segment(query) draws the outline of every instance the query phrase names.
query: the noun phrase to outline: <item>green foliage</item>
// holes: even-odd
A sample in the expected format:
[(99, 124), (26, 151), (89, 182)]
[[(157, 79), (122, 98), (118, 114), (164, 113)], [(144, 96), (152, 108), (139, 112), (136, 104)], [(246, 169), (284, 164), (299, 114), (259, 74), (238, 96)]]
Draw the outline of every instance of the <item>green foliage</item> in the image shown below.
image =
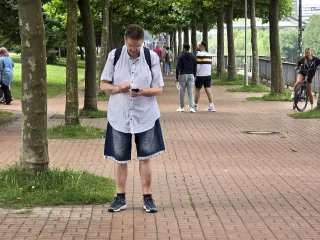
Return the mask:
[(1, 119), (0, 117), (0, 127), (3, 125), (5, 125), (9, 123), (10, 122), (12, 122), (10, 120), (6, 119)]
[(288, 115), (295, 119), (311, 119), (320, 118), (320, 108), (316, 108), (308, 111), (302, 112), (297, 113), (289, 114)]
[(48, 138), (58, 139), (62, 139), (66, 138), (71, 139), (89, 139), (100, 138), (104, 138), (105, 134), (105, 130), (98, 128), (90, 126), (72, 125), (59, 125), (48, 129)]
[(16, 165), (9, 167), (8, 169), (0, 170), (0, 207), (16, 207), (14, 208), (41, 206), (84, 204), (101, 204), (112, 201), (115, 189), (115, 185), (114, 180), (91, 174), (87, 172), (77, 172), (69, 170), (65, 170), (61, 171), (57, 169), (41, 172), (39, 172), (35, 175), (30, 175), (25, 172), (16, 164)]
[(309, 20), (306, 26), (306, 28), (304, 32), (303, 33), (303, 47), (305, 48), (309, 47), (313, 50), (313, 54), (319, 56), (320, 54), (320, 15), (313, 15)]
[(258, 85), (255, 87), (253, 87), (249, 85), (247, 86), (243, 86), (239, 88), (231, 88), (226, 90), (229, 92), (270, 92), (270, 88), (265, 86), (266, 85)]
[[(66, 84), (66, 66), (65, 59), (61, 59), (61, 61), (58, 61), (57, 65), (47, 65), (47, 84), (48, 98), (53, 98), (60, 94), (65, 88)], [(21, 99), (21, 80), (22, 82), (21, 75), (21, 56), (16, 54), (10, 54), (10, 58), (11, 57), (15, 63), (14, 72), (14, 76), (11, 88), (12, 95), (14, 99)], [(79, 81), (84, 80), (84, 69), (80, 66), (84, 65), (84, 61), (79, 61), (78, 76)]]
[(81, 109), (79, 113), (79, 116), (82, 118), (106, 118), (107, 114), (106, 111), (99, 110), (97, 111), (90, 111), (82, 109)]

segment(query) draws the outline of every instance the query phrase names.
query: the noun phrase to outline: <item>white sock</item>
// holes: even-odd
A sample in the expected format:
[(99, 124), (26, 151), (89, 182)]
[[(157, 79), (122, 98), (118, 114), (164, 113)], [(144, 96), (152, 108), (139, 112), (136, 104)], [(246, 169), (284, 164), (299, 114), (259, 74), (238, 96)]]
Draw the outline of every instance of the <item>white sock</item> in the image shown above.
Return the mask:
[(211, 108), (213, 108), (214, 104), (212, 103), (210, 103), (209, 106)]

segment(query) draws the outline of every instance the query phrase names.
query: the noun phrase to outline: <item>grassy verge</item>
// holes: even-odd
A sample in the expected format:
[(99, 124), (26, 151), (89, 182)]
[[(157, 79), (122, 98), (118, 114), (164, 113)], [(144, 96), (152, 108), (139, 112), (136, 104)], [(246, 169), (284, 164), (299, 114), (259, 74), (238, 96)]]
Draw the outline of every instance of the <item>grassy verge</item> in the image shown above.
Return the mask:
[(259, 100), (266, 101), (292, 101), (291, 96), (291, 92), (289, 91), (287, 91), (281, 94), (265, 94), (264, 96), (260, 97), (251, 97), (245, 98), (249, 101), (261, 101)]
[(105, 93), (99, 92), (98, 91), (97, 98), (98, 96), (98, 101), (109, 101), (110, 95)]
[[(80, 204), (100, 204), (110, 202), (113, 198), (115, 187), (114, 180), (98, 176), (85, 172), (76, 172), (68, 170), (52, 170), (39, 173), (33, 176), (29, 175), (22, 170), (17, 164), (7, 169), (0, 170), (0, 207), (12, 207), (16, 208), (40, 206), (67, 205)], [(20, 213), (22, 214), (26, 214), (30, 211)]]
[(106, 111), (99, 110), (97, 111), (89, 111), (82, 109), (80, 109), (79, 116), (82, 118), (106, 118), (107, 114), (106, 115)]
[(59, 125), (48, 129), (48, 137), (54, 139), (66, 139), (64, 138), (71, 139), (85, 139), (104, 138), (105, 136), (105, 130), (98, 128), (90, 126), (80, 125)]
[(227, 73), (225, 74), (219, 75), (221, 76), (216, 75), (216, 73), (213, 73), (211, 76), (211, 81), (212, 85), (243, 85), (244, 83), (244, 76), (240, 75), (236, 78), (229, 80), (228, 77)]
[(244, 86), (237, 88), (231, 88), (226, 90), (229, 92), (256, 92), (260, 93), (261, 92), (270, 92), (270, 88), (263, 85), (257, 85), (256, 87), (252, 87), (248, 85), (249, 86)]
[(12, 115), (14, 114), (12, 112), (4, 111), (0, 110), (0, 117), (8, 117)]
[(288, 115), (295, 119), (311, 119), (320, 118), (320, 108), (316, 108), (308, 111), (302, 112), (297, 113), (289, 114)]
[[(61, 59), (56, 65), (47, 65), (47, 88), (48, 98), (53, 98), (60, 94), (65, 88), (66, 82), (66, 74), (65, 59)], [(11, 86), (11, 90), (13, 98), (17, 99), (21, 99), (21, 85), (22, 81), (21, 76), (21, 62), (20, 55), (14, 54), (10, 54), (10, 55), (15, 63), (14, 72), (14, 76), (13, 81)], [(80, 82), (84, 78), (84, 67), (78, 67), (78, 78)], [(84, 61), (80, 61), (78, 65), (82, 65)]]
[(6, 111), (4, 111), (0, 110), (0, 128), (3, 125), (5, 125), (11, 122), (11, 116), (13, 113)]

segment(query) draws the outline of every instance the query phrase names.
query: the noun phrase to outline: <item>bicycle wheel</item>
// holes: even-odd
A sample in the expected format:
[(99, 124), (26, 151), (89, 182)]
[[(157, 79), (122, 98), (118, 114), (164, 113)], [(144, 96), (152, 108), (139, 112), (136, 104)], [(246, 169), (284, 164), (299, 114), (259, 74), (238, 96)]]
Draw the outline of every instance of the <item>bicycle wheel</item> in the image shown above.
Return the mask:
[(307, 87), (305, 85), (301, 84), (296, 88), (294, 98), (294, 103), (298, 111), (302, 112), (306, 109), (308, 101)]

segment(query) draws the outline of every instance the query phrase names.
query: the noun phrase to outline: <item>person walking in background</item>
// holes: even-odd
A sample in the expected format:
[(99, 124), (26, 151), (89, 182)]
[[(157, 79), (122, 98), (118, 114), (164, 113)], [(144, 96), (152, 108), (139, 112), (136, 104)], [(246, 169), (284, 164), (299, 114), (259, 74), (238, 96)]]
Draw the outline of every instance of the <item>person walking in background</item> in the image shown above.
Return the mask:
[(152, 181), (152, 169), (150, 159), (165, 152), (164, 142), (160, 122), (160, 113), (156, 99), (156, 95), (162, 94), (162, 88), (164, 84), (159, 64), (159, 59), (155, 52), (142, 48), (144, 33), (143, 29), (137, 25), (130, 25), (127, 29), (124, 37), (125, 45), (121, 48), (112, 50), (108, 56), (106, 64), (101, 77), (100, 90), (110, 94), (110, 99), (108, 105), (108, 122), (106, 134), (104, 154), (106, 158), (112, 159), (115, 163), (115, 171), (116, 189), (117, 195), (114, 201), (108, 208), (108, 212), (116, 212), (126, 209), (126, 184), (128, 172), (128, 168), (127, 164), (131, 161), (132, 136), (134, 134), (137, 151), (137, 157), (139, 161), (139, 170), (142, 187), (143, 199), (143, 207), (147, 213), (153, 213), (157, 211), (152, 195), (151, 187)]
[(199, 51), (196, 57), (197, 61), (197, 76), (195, 82), (196, 93), (195, 94), (195, 103), (194, 107), (197, 112), (198, 110), (198, 104), (200, 97), (200, 91), (202, 87), (203, 85), (209, 101), (209, 107), (204, 110), (207, 112), (216, 112), (215, 107), (213, 101), (213, 97), (211, 89), (211, 80), (212, 60), (212, 56), (208, 53), (205, 51), (206, 43), (202, 41), (198, 46), (199, 50)]
[(193, 94), (194, 86), (194, 80), (196, 75), (197, 69), (197, 65), (195, 56), (193, 54), (189, 52), (190, 48), (190, 44), (184, 44), (183, 47), (183, 51), (179, 57), (177, 64), (176, 71), (176, 82), (178, 81), (179, 82), (180, 90), (180, 107), (175, 111), (180, 112), (184, 112), (185, 103), (184, 101), (185, 93), (186, 87), (188, 92), (189, 108), (190, 112), (193, 113), (195, 112), (194, 105), (194, 92)]
[(157, 55), (159, 58), (159, 63), (161, 66), (162, 58), (162, 53), (160, 48), (160, 44), (158, 42), (156, 46), (153, 50)]
[(4, 100), (5, 104), (10, 105), (12, 100), (11, 92), (10, 87), (11, 84), (13, 79), (13, 73), (14, 63), (10, 57), (6, 48), (2, 47), (1, 49), (0, 47), (0, 81), (1, 87), (3, 91), (4, 95)]
[(172, 69), (173, 54), (169, 47), (166, 47), (165, 53), (164, 54), (165, 70), (166, 75), (168, 75), (170, 71), (171, 74), (173, 74)]

